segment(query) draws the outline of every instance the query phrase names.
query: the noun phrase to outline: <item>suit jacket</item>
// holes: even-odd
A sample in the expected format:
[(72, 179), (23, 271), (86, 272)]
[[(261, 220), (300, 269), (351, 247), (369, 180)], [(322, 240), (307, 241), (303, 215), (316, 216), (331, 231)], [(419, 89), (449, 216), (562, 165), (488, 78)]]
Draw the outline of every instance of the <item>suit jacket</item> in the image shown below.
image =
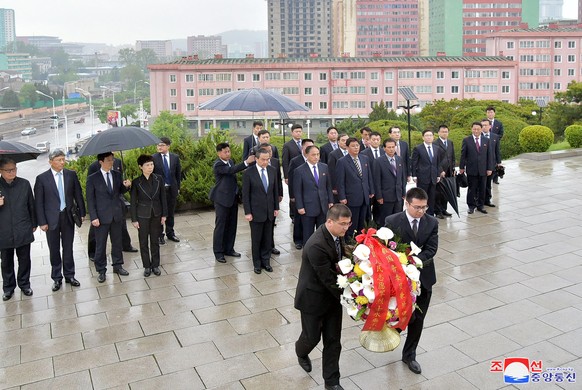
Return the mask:
[(292, 159), (290, 162), (288, 169), (288, 176), (287, 174), (288, 182), (288, 189), (290, 198), (294, 198), (294, 174), (296, 169), (305, 163), (305, 159), (303, 155), (301, 154)]
[[(495, 164), (501, 164), (500, 140), (500, 138), (497, 134), (489, 132), (489, 136), (491, 148), (493, 151), (493, 159)], [(486, 136), (483, 137), (487, 138)]]
[(436, 282), (436, 274), (434, 264), (434, 257), (438, 249), (438, 222), (436, 218), (426, 214), (421, 217), (419, 221), (417, 235), (415, 238), (405, 211), (386, 217), (385, 226), (391, 229), (401, 240), (401, 242), (409, 243), (412, 241), (423, 250), (416, 256), (423, 261), (423, 267), (420, 271), (420, 277), (421, 285), (430, 291), (432, 287)]
[(297, 145), (294, 139), (290, 139), (292, 140), (286, 142), (283, 146), (282, 157), (282, 162), (284, 177), (286, 179), (288, 179), (289, 166), (291, 159), (302, 154)]
[(427, 149), (423, 142), (414, 148), (413, 151), (411, 161), (411, 175), (417, 177), (417, 183), (431, 184), (429, 183), (436, 184), (440, 173), (444, 171), (443, 167), (444, 155), (442, 154), (440, 149), (431, 145), (431, 149), (433, 153), (433, 160), (430, 159)]
[(504, 133), (504, 127), (502, 123), (502, 122), (495, 118), (491, 127), (490, 132), (491, 132), (498, 135), (500, 139), (503, 137)]
[[(294, 307), (303, 312), (310, 314), (321, 314), (332, 308), (340, 305), (339, 297), (343, 291), (337, 287), (337, 272), (336, 268), (338, 260), (338, 255), (335, 246), (334, 240), (324, 224), (320, 226), (308, 240), (304, 247), (302, 254), (302, 261), (295, 296)], [(340, 238), (342, 245), (342, 253), (343, 251), (343, 238)]]
[(480, 138), (480, 147), (478, 152), (475, 144), (474, 137), (475, 136), (471, 135), (463, 139), (459, 167), (461, 169), (465, 169), (467, 175), (476, 176), (486, 176), (486, 171), (494, 169), (494, 153), (493, 148), (490, 147), (490, 140), (482, 135)]
[(342, 149), (338, 147), (337, 149), (330, 154), (329, 153), (327, 165), (328, 163), (328, 168), (331, 179), (332, 189), (337, 191), (336, 174), (335, 172), (336, 170), (337, 161), (343, 157), (344, 157), (344, 155)]
[[(88, 168), (87, 177), (96, 172), (100, 170), (100, 165), (98, 160), (97, 160), (90, 164)], [(114, 158), (114, 161), (112, 169), (122, 174), (123, 177), (123, 171), (122, 162), (119, 158)]]
[[(180, 160), (178, 155), (173, 153), (169, 153), (170, 177), (170, 193), (172, 197), (177, 197), (180, 188), (181, 182), (181, 176), (182, 176)], [(152, 156), (154, 160), (154, 173), (158, 174), (164, 178), (163, 159), (161, 153), (156, 153)]]
[(444, 142), (438, 137), (433, 143), (434, 146), (439, 148), (441, 153), (444, 157), (443, 163), (442, 167), (447, 177), (452, 177), (454, 172), (455, 164), (456, 166), (456, 161), (453, 142), (451, 140), (447, 140), (447, 147), (445, 148)]
[(244, 138), (243, 143), (243, 160), (246, 160), (249, 155), (251, 150), (257, 145), (254, 134), (251, 134), (251, 135)]
[(132, 222), (138, 221), (138, 217), (141, 218), (160, 217), (168, 215), (166, 194), (163, 177), (153, 173), (150, 177), (151, 182), (148, 181), (143, 174), (132, 181), (131, 192), (131, 216)]
[(333, 147), (331, 143), (332, 142), (328, 142), (326, 143), (320, 147), (320, 162), (327, 164), (329, 155), (334, 151)]
[(369, 160), (365, 155), (359, 154), (360, 166), (362, 170), (362, 177), (360, 177), (351, 155), (349, 154), (338, 160), (336, 167), (336, 174), (338, 195), (339, 201), (347, 199), (347, 205), (356, 207), (364, 204), (368, 205), (370, 202), (370, 195), (374, 194), (374, 187), (371, 166)]
[(294, 171), (293, 175), (294, 179), (294, 190), (296, 209), (305, 209), (305, 215), (311, 217), (317, 217), (322, 213), (325, 215), (328, 209), (328, 205), (333, 202), (333, 197), (327, 164), (319, 163), (317, 165), (319, 184), (316, 184), (315, 179), (310, 166), (308, 163), (304, 163)]
[(409, 146), (407, 142), (401, 140), (396, 143), (399, 145), (400, 150), (400, 154), (399, 156), (401, 157), (402, 161), (406, 168), (406, 176), (412, 176), (411, 172), (410, 163), (410, 157)]
[(210, 196), (211, 201), (225, 207), (231, 207), (235, 202), (237, 195), (239, 192), (236, 174), (237, 173), (247, 168), (243, 160), (240, 164), (236, 164), (233, 160), (229, 160), (229, 164), (225, 164), (221, 159), (216, 159), (213, 166), (213, 171), (215, 179), (215, 185), (211, 191)]
[(274, 220), (274, 211), (279, 209), (277, 177), (275, 168), (267, 165), (266, 172), (268, 183), (268, 188), (266, 193), (259, 173), (256, 167), (246, 170), (243, 175), (243, 186), (242, 190), (243, 204), (245, 215), (249, 214), (253, 214), (253, 222), (265, 222), (267, 219)]
[(124, 217), (124, 212), (119, 198), (121, 194), (129, 190), (123, 185), (121, 173), (111, 170), (112, 186), (112, 193), (109, 192), (106, 182), (100, 170), (87, 177), (86, 186), (86, 193), (88, 209), (91, 221), (99, 219), (101, 224), (109, 224), (115, 221), (121, 221)]
[(280, 162), (279, 158), (271, 157), (270, 162), (270, 166), (272, 166), (276, 171), (276, 178), (278, 189), (278, 196), (281, 197), (283, 196), (283, 183), (281, 170), (280, 166)]
[[(34, 187), (35, 205), (38, 226), (48, 225), (50, 230), (54, 230), (57, 226), (59, 222), (60, 206), (60, 199), (58, 190), (51, 168), (37, 176)], [(75, 201), (78, 209), (78, 215), (84, 217), (86, 214), (85, 204), (80, 183), (75, 171), (63, 169), (63, 186), (65, 197), (66, 211), (70, 221), (74, 224), (72, 215), (73, 201)]]
[(396, 176), (393, 172), (391, 168), (388, 155), (384, 155), (384, 156), (376, 160), (374, 172), (375, 195), (376, 199), (383, 199), (384, 202), (394, 202), (401, 201), (406, 192), (406, 183), (407, 185), (405, 168), (401, 158), (395, 154)]
[[(369, 147), (364, 150), (359, 154), (364, 155), (370, 160), (370, 164), (372, 169), (372, 173), (374, 172), (376, 159), (374, 155), (374, 150), (373, 152), (372, 147)], [(379, 147), (378, 153), (380, 158), (386, 154), (383, 148)]]

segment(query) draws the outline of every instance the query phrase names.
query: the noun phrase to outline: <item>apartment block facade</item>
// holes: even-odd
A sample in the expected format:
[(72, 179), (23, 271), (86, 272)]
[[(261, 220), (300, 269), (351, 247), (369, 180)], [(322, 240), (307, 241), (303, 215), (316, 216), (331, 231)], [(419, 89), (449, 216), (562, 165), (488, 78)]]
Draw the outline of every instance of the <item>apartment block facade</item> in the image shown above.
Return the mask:
[(5, 47), (9, 44), (15, 41), (15, 17), (14, 10), (10, 9), (0, 8), (0, 52), (5, 51)]
[(167, 59), (171, 58), (173, 54), (172, 51), (172, 44), (171, 40), (137, 40), (136, 43), (136, 51), (140, 51), (145, 49), (149, 49), (153, 51), (159, 59)]
[(194, 54), (198, 55), (202, 59), (213, 58), (216, 54), (220, 54), (224, 57), (228, 57), (227, 45), (222, 45), (222, 37), (218, 36), (209, 36), (199, 35), (197, 36), (191, 36), (187, 37), (187, 54)]

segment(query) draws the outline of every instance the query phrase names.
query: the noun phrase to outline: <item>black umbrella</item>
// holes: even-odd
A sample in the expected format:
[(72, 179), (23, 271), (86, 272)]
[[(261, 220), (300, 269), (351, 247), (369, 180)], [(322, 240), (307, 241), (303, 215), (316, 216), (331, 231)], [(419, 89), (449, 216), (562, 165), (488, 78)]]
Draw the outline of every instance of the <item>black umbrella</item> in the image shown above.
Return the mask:
[(440, 186), (440, 189), (445, 198), (455, 211), (460, 218), (458, 207), (457, 194), (456, 179), (453, 177), (444, 177), (438, 182), (437, 186)]
[(0, 156), (4, 156), (8, 157), (12, 159), (17, 163), (29, 160), (35, 160), (41, 153), (41, 151), (27, 144), (16, 141), (8, 141), (2, 140), (0, 143)]
[(95, 155), (112, 151), (119, 151), (128, 150), (145, 147), (159, 143), (160, 139), (147, 130), (138, 127), (128, 126), (122, 127), (114, 127), (97, 134), (87, 141), (83, 146), (79, 152), (79, 156)]
[(219, 96), (207, 102), (200, 104), (199, 108), (203, 110), (234, 111), (265, 112), (269, 111), (276, 112), (308, 111), (308, 107), (296, 102), (290, 98), (277, 92), (260, 89), (245, 89), (227, 93)]

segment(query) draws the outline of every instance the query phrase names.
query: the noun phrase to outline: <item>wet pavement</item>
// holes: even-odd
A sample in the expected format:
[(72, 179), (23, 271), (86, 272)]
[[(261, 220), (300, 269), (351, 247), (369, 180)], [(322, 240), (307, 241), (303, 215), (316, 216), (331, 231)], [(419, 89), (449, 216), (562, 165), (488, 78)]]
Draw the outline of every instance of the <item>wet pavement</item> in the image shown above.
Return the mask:
[[(301, 255), (291, 243), (291, 226), (285, 199), (276, 230), (276, 244), (282, 255), (272, 256), (273, 273), (254, 274), (250, 254), (250, 230), (240, 210), (236, 250), (243, 254), (241, 259), (227, 258), (227, 264), (216, 264), (212, 251), (213, 211), (183, 213), (176, 218), (176, 231), (181, 243), (168, 242), (162, 249), (162, 276), (144, 278), (138, 253), (124, 253), (125, 267), (131, 275), (124, 277), (112, 274), (109, 267), (106, 283), (100, 285), (86, 251), (87, 222), (76, 232), (75, 251), (79, 289), (65, 283), (59, 292), (53, 292), (46, 236), (38, 231), (32, 247), (32, 297), (26, 297), (17, 289), (12, 300), (0, 303), (0, 389), (248, 389), (323, 389), (320, 350), (312, 352), (313, 370), (309, 375), (299, 367), (293, 348), (300, 331), (300, 314), (292, 307)], [(506, 177), (492, 189), (496, 208), (488, 208), (489, 214), (467, 214), (464, 190), (460, 202), (461, 216), (439, 221), (440, 245), (435, 262), (438, 275), (417, 356), (423, 374), (415, 376), (400, 360), (401, 347), (387, 354), (364, 351), (357, 340), (361, 325), (344, 316), (341, 361), (341, 385), (346, 389), (495, 389), (513, 386), (504, 383), (503, 372), (489, 372), (493, 362), (516, 356), (542, 362), (543, 368), (570, 367), (582, 376), (582, 226), (579, 213), (582, 208), (582, 153), (555, 153), (550, 160), (546, 154), (506, 161)], [(549, 382), (529, 383), (536, 388), (576, 389), (577, 384), (552, 378)], [(129, 226), (134, 246), (138, 247), (136, 230)]]

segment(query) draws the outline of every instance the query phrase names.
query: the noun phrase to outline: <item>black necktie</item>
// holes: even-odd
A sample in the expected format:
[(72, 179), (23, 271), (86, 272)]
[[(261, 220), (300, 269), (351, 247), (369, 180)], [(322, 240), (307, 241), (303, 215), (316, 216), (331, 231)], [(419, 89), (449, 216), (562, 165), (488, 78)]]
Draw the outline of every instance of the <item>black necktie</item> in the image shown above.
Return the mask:
[(412, 229), (415, 238), (417, 237), (418, 227), (418, 221), (417, 219), (413, 219), (412, 224)]
[(107, 172), (106, 175), (107, 186), (110, 193), (112, 193), (113, 192), (112, 185), (110, 178), (110, 172)]
[(335, 239), (335, 243), (336, 251), (338, 255), (338, 261), (341, 261), (341, 256), (342, 258), (341, 252), (341, 248), (340, 241), (339, 237)]

